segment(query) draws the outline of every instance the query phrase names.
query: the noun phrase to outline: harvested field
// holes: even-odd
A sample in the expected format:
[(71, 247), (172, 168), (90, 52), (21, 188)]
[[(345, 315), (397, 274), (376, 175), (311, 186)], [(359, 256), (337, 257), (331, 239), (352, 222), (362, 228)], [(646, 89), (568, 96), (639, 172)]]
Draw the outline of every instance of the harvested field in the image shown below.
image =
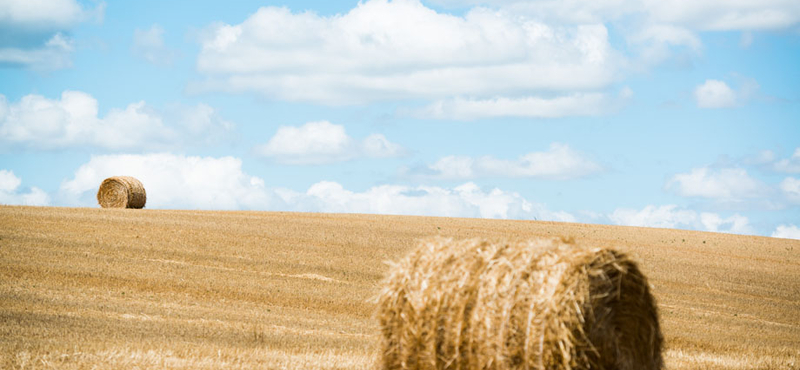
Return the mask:
[(383, 261), (397, 261), (412, 249), (417, 239), (435, 235), (458, 238), (521, 239), (566, 235), (582, 243), (613, 247), (628, 253), (647, 277), (657, 302), (665, 341), (664, 360), (668, 369), (800, 369), (800, 241), (675, 230), (541, 222), (416, 217), (258, 212), (230, 212), (14, 207), (0, 207), (0, 369), (129, 369), (133, 368), (214, 369), (296, 368), (301, 369), (370, 369), (378, 366), (379, 327), (374, 314), (381, 281), (390, 267)]

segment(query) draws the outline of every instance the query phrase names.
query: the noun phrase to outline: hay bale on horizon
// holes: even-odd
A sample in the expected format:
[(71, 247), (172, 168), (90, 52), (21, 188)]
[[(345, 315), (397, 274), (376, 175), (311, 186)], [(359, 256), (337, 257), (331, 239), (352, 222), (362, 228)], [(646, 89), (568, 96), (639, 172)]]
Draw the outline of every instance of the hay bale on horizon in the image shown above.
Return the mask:
[(97, 194), (97, 199), (102, 208), (133, 208), (140, 209), (144, 207), (146, 202), (146, 192), (141, 182), (137, 178), (126, 176), (114, 176), (104, 180), (101, 184)]
[(556, 239), (541, 239), (517, 243), (493, 243), (477, 240), (454, 241), (450, 239), (437, 238), (425, 241), (391, 269), (378, 300), (378, 316), (382, 333), (382, 369), (536, 369), (540, 370), (629, 369), (655, 370), (663, 367), (661, 334), (656, 306), (645, 277), (634, 262), (624, 254), (607, 248), (587, 247)]

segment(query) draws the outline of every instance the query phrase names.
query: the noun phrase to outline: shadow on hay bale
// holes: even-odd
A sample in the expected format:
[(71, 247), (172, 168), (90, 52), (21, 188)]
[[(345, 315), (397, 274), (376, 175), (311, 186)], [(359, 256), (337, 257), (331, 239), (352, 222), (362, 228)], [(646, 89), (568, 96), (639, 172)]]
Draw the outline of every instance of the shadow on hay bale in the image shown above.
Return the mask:
[(140, 209), (144, 207), (146, 202), (146, 192), (141, 182), (137, 178), (126, 176), (116, 176), (105, 179), (101, 184), (97, 194), (97, 199), (102, 208), (135, 208)]
[(378, 315), (382, 332), (382, 369), (514, 369), (567, 370), (600, 369), (662, 369), (663, 363), (661, 353), (663, 339), (659, 326), (657, 308), (645, 278), (634, 263), (626, 255), (610, 249), (581, 246), (555, 239), (532, 240), (527, 242), (494, 244), (478, 240), (456, 240), (437, 238), (423, 242), (391, 269), (378, 301)]

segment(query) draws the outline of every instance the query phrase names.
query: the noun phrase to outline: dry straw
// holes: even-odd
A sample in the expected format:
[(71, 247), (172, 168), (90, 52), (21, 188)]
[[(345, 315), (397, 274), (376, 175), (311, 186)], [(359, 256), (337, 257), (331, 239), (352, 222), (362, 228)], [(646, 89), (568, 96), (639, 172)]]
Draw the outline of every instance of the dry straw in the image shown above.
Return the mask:
[(588, 247), (557, 239), (543, 239), (517, 243), (493, 243), (477, 240), (454, 241), (450, 239), (437, 238), (425, 241), (391, 269), (379, 298), (378, 316), (382, 332), (382, 369), (536, 369), (540, 370), (631, 369), (662, 369), (662, 339), (656, 306), (645, 277), (626, 255), (607, 248)]
[(116, 176), (105, 179), (100, 186), (97, 195), (98, 203), (104, 208), (144, 208), (146, 201), (146, 192), (141, 182), (135, 178), (127, 176)]

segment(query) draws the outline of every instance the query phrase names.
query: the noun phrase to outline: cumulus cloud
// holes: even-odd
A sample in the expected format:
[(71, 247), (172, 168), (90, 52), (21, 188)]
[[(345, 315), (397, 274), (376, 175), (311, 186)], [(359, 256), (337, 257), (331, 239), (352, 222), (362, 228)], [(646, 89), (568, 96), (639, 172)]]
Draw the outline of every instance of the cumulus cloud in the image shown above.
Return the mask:
[(154, 24), (149, 29), (143, 30), (138, 28), (134, 30), (133, 43), (131, 50), (135, 55), (142, 58), (151, 63), (158, 65), (170, 65), (177, 56), (177, 52), (165, 45), (163, 37), (164, 31), (160, 25)]
[(304, 192), (266, 187), (264, 179), (249, 175), (242, 170), (240, 159), (232, 157), (221, 158), (184, 156), (164, 153), (142, 155), (113, 155), (95, 156), (76, 171), (73, 177), (61, 184), (58, 199), (68, 205), (96, 206), (96, 190), (104, 178), (122, 173), (136, 177), (141, 180), (148, 193), (147, 208), (288, 210), (292, 211), (362, 213), (522, 219), (537, 219), (574, 222), (575, 218), (569, 213), (548, 210), (544, 205), (527, 200), (517, 193), (497, 189), (485, 190), (473, 183), (468, 183), (452, 188), (420, 186), (388, 185), (375, 186), (362, 192), (352, 192), (336, 182), (324, 181), (312, 185)]
[(100, 184), (105, 178), (123, 174), (135, 177), (142, 182), (147, 192), (147, 208), (207, 209), (265, 209), (271, 205), (273, 194), (266, 188), (263, 180), (247, 174), (242, 171), (240, 158), (224, 157), (219, 158), (175, 155), (167, 153), (156, 153), (143, 155), (107, 155), (93, 156), (89, 162), (79, 167), (72, 178), (62, 183), (59, 190), (59, 199), (69, 205), (93, 206), (97, 204), (95, 195)]
[[(732, 215), (727, 218), (722, 218), (719, 214), (705, 212), (700, 214), (700, 221), (703, 226), (704, 230), (714, 232), (725, 232), (737, 234), (752, 234), (755, 232), (749, 224), (749, 220), (747, 217), (737, 214)], [(726, 229), (722, 229), (723, 225), (728, 227)]]
[(709, 79), (703, 84), (696, 87), (694, 91), (694, 94), (698, 107), (705, 108), (718, 108), (731, 107), (736, 105), (736, 93), (723, 81)]
[(536, 91), (555, 92), (593, 91), (608, 87), (619, 71), (620, 55), (610, 47), (607, 29), (601, 23), (566, 27), (555, 27), (507, 12), (475, 8), (460, 16), (436, 12), (416, 0), (373, 0), (360, 3), (346, 14), (324, 17), (309, 12), (293, 13), (285, 8), (263, 7), (240, 24), (214, 24), (203, 39), (197, 62), (197, 69), (209, 78), (190, 84), (190, 90), (253, 91), (278, 99), (336, 104), (360, 103), (385, 99), (445, 99), (458, 96), (486, 99), (499, 96), (518, 96)]
[(537, 178), (559, 180), (564, 180), (583, 177), (602, 171), (602, 167), (598, 164), (564, 144), (552, 143), (548, 151), (528, 153), (514, 160), (499, 159), (489, 156), (475, 158), (463, 156), (450, 156), (444, 157), (423, 169), (406, 171), (408, 175), (419, 176), (427, 176), (445, 179), (466, 179), (482, 177), (498, 177)]
[(91, 146), (108, 149), (154, 148), (208, 141), (230, 131), (233, 125), (219, 117), (212, 107), (201, 104), (193, 107), (177, 105), (166, 112), (161, 112), (146, 105), (144, 101), (132, 103), (124, 109), (113, 108), (103, 117), (98, 116), (98, 101), (90, 95), (79, 91), (64, 91), (59, 99), (51, 99), (38, 95), (25, 95), (19, 102), (11, 103), (0, 93), (0, 143), (7, 145), (20, 145), (48, 149), (84, 146)]
[(630, 88), (624, 88), (618, 96), (613, 96), (606, 93), (576, 93), (552, 98), (530, 97), (499, 97), (488, 99), (469, 99), (460, 97), (449, 99), (439, 100), (419, 110), (411, 111), (411, 115), (422, 118), (448, 119), (459, 120), (471, 120), (495, 117), (519, 117), (548, 118), (570, 116), (592, 116), (606, 114), (619, 109), (632, 94)]
[(718, 214), (705, 212), (699, 214), (695, 211), (678, 207), (677, 205), (664, 205), (660, 206), (648, 205), (641, 210), (622, 208), (617, 209), (608, 216), (612, 223), (619, 225), (665, 228), (692, 229), (715, 232), (720, 232), (740, 234), (753, 234), (755, 230), (750, 226), (748, 217), (737, 214), (724, 218)]
[(675, 174), (666, 184), (666, 189), (674, 191), (679, 195), (687, 197), (698, 197), (714, 199), (725, 202), (740, 202), (746, 199), (765, 197), (770, 193), (769, 187), (765, 184), (749, 175), (745, 169), (739, 168), (725, 168), (717, 170), (706, 167), (692, 169), (689, 173)]
[(383, 134), (373, 134), (360, 141), (354, 139), (347, 134), (344, 126), (324, 121), (317, 122), (310, 122), (298, 127), (292, 126), (282, 126), (268, 142), (255, 148), (256, 154), (280, 163), (299, 165), (309, 165), (326, 164), (351, 160), (360, 157), (384, 158), (401, 156), (406, 152), (400, 145), (390, 142)]
[(751, 98), (759, 87), (756, 81), (750, 78), (739, 78), (742, 80), (738, 90), (734, 90), (724, 81), (709, 79), (702, 84), (697, 86), (694, 91), (694, 96), (697, 106), (701, 108), (722, 108), (733, 107), (744, 103)]
[(796, 239), (800, 240), (800, 228), (793, 224), (786, 225), (781, 223), (776, 229), (771, 236), (777, 238)]
[(79, 23), (95, 18), (101, 19), (104, 11), (105, 3), (99, 3), (95, 9), (84, 8), (80, 3), (74, 0), (9, 0), (0, 2), (0, 66), (18, 67), (45, 70), (65, 68), (71, 65), (70, 56), (74, 48), (74, 42), (68, 35), (70, 30)]
[(11, 171), (7, 170), (0, 170), (0, 204), (11, 205), (19, 205), (42, 206), (49, 205), (50, 201), (49, 195), (42, 190), (36, 187), (31, 187), (28, 192), (24, 192), (20, 191), (20, 187), (22, 180)]

